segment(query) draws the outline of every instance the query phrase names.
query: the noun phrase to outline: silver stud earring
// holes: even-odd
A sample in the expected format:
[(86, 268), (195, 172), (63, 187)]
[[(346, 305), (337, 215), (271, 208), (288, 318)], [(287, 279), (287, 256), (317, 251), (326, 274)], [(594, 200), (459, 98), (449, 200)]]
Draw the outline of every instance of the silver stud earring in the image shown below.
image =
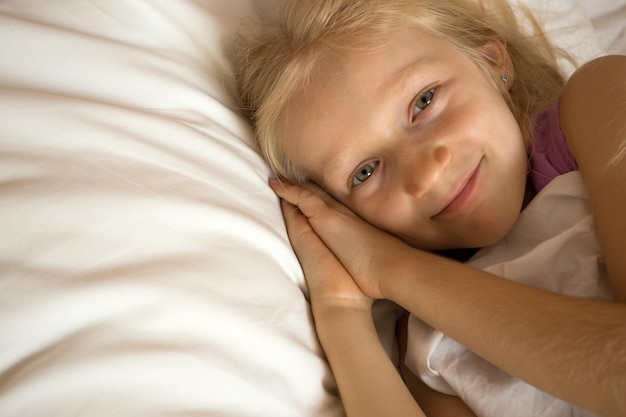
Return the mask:
[(508, 84), (509, 80), (509, 76), (505, 74), (505, 75), (502, 76), (502, 80), (504, 84)]

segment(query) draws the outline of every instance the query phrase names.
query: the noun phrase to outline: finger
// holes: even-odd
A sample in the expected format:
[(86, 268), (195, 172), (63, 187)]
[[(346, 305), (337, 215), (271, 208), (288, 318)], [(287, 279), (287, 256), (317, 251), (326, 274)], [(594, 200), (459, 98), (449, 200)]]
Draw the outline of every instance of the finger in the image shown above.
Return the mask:
[(283, 215), (287, 228), (287, 230), (289, 237), (292, 242), (292, 246), (298, 246), (294, 249), (300, 250), (300, 243), (303, 238), (313, 240), (314, 236), (306, 236), (310, 233), (315, 233), (312, 229), (307, 219), (298, 208), (287, 201), (283, 199), (280, 200)]
[(316, 195), (302, 187), (287, 183), (275, 182), (271, 184), (283, 201), (290, 205), (283, 205), (285, 218), (288, 223), (289, 229), (292, 234), (291, 238), (296, 238), (295, 233), (301, 233), (312, 232), (337, 255), (345, 252), (350, 247), (349, 236), (353, 236), (359, 229), (354, 225), (359, 225), (362, 220), (357, 219), (353, 212), (343, 212), (330, 207)]
[(302, 187), (318, 197), (323, 201), (329, 203), (327, 202), (331, 201), (335, 199), (326, 191), (318, 185), (311, 181), (306, 182)]
[(309, 218), (326, 210), (327, 206), (323, 199), (317, 195), (303, 187), (285, 182), (274, 180), (270, 180), (270, 185), (274, 191), (279, 197), (300, 209), (305, 216)]
[(306, 274), (307, 282), (315, 286), (329, 280), (335, 280), (338, 278), (329, 278), (333, 276), (344, 275), (349, 275), (335, 256), (313, 229), (307, 219), (298, 208), (283, 200), (281, 200), (284, 215), (291, 244)]
[(294, 188), (298, 188), (305, 189), (321, 198), (321, 199), (325, 201), (333, 198), (329, 194), (318, 185), (310, 180), (304, 184), (296, 185), (287, 181), (281, 180), (274, 178), (269, 179), (269, 184), (278, 195), (289, 192), (290, 189)]
[(311, 227), (306, 217), (302, 214), (298, 208), (281, 199), (281, 204), (290, 242), (302, 267), (306, 277), (309, 288), (313, 293), (317, 289), (324, 286), (324, 281), (329, 279), (328, 275), (334, 275), (341, 272), (342, 268), (332, 253), (317, 235)]
[(296, 207), (281, 199), (281, 202), (291, 244), (297, 256), (305, 275), (311, 299), (314, 304), (319, 303), (338, 306), (370, 305), (372, 300), (363, 293), (343, 266), (335, 256), (317, 235), (311, 227), (307, 219)]
[[(299, 226), (292, 226), (292, 233), (301, 233), (305, 230), (311, 234), (315, 234), (315, 239), (319, 239), (335, 257), (356, 281), (362, 290), (371, 297), (380, 298), (380, 281), (386, 274), (385, 270), (387, 258), (393, 251), (379, 251), (381, 242), (387, 242), (385, 247), (394, 248), (397, 244), (404, 248), (404, 244), (361, 219), (348, 209), (342, 210), (329, 206), (317, 196), (302, 187), (286, 183), (273, 183), (279, 195), (284, 197), (292, 206), (296, 206), (300, 209), (297, 213), (306, 217), (306, 224), (294, 223)], [(294, 245), (298, 245), (298, 239), (306, 240), (306, 233), (301, 236), (290, 235)], [(299, 249), (302, 257), (307, 256), (306, 250)], [(371, 265), (381, 265), (375, 268)]]
[(304, 215), (309, 218), (324, 213), (328, 208), (340, 212), (354, 214), (351, 210), (343, 204), (339, 202), (315, 183), (309, 182), (303, 186), (291, 184), (290, 183), (272, 179), (270, 185), (277, 195), (283, 199), (300, 208)]
[(287, 228), (288, 236), (296, 254), (301, 263), (305, 263), (312, 262), (315, 257), (333, 255), (315, 232), (306, 218), (297, 207), (284, 200), (280, 200)]

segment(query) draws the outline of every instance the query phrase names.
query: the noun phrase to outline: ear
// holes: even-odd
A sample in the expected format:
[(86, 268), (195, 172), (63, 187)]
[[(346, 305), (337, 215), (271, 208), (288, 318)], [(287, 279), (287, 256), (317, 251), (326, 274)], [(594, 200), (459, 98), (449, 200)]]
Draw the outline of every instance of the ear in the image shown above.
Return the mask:
[(515, 77), (515, 73), (511, 57), (506, 48), (506, 45), (500, 41), (492, 41), (480, 47), (479, 51), (493, 71), (493, 73), (504, 86), (505, 90), (510, 90), (514, 82)]

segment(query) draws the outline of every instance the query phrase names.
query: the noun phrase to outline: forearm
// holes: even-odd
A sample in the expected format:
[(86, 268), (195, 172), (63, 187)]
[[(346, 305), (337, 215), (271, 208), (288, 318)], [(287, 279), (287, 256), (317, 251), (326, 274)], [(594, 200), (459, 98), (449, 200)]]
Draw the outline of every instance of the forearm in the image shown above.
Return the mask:
[(626, 391), (626, 306), (618, 303), (606, 303), (575, 299), (527, 287), (446, 259), (411, 249), (408, 253), (398, 254), (397, 268), (390, 270), (383, 289), (384, 295), (502, 369), (564, 400), (604, 415), (625, 415), (626, 403), (622, 394)]
[(359, 417), (376, 416), (425, 416), (409, 392), (397, 370), (387, 355), (378, 338), (371, 316), (371, 312), (347, 312), (345, 308), (330, 308), (323, 311), (315, 310), (316, 326), (320, 340), (328, 359), (337, 382), (347, 415)]

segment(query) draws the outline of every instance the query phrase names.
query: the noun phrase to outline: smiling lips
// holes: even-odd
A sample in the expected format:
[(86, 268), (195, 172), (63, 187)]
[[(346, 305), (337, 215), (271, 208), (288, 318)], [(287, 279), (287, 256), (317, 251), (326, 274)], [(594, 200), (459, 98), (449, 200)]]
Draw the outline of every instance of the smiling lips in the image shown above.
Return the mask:
[(482, 159), (481, 161), (468, 177), (462, 182), (457, 190), (449, 201), (440, 212), (436, 214), (433, 218), (453, 214), (463, 210), (468, 205), (472, 198), (477, 187), (477, 182), (478, 176), (482, 163)]

